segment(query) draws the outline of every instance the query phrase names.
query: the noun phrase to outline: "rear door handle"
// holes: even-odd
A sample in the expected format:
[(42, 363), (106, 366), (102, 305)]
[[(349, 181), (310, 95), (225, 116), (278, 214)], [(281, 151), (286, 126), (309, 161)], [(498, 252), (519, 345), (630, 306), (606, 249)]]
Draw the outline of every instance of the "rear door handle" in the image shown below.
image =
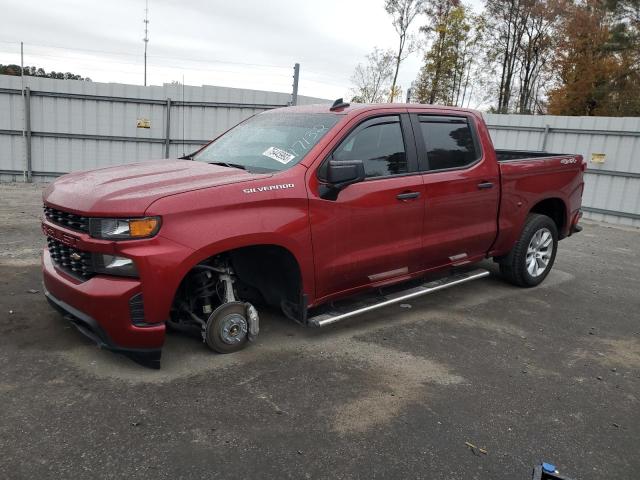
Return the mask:
[(481, 189), (488, 189), (493, 188), (494, 184), (491, 182), (482, 182), (478, 184), (478, 188)]
[(397, 195), (396, 198), (401, 201), (414, 199), (418, 198), (420, 196), (420, 192), (405, 192)]

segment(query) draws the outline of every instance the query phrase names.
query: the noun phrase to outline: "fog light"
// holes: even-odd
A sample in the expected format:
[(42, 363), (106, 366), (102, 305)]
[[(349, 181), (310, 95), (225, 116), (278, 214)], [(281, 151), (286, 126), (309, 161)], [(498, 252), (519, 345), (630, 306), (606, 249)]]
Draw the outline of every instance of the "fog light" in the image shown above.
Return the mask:
[(122, 276), (137, 277), (138, 273), (135, 265), (132, 259), (108, 254), (94, 254), (94, 271), (97, 273)]

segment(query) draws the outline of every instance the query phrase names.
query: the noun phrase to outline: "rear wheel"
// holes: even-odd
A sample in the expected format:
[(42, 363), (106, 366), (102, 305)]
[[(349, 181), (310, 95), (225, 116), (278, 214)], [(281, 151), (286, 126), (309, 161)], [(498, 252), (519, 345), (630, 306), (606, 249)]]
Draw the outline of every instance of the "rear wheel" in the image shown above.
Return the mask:
[(552, 267), (555, 259), (557, 249), (558, 235), (556, 224), (551, 218), (540, 214), (530, 214), (527, 219), (521, 235), (511, 252), (500, 260), (500, 269), (502, 274), (509, 282), (522, 287), (532, 287), (538, 285), (545, 279)]

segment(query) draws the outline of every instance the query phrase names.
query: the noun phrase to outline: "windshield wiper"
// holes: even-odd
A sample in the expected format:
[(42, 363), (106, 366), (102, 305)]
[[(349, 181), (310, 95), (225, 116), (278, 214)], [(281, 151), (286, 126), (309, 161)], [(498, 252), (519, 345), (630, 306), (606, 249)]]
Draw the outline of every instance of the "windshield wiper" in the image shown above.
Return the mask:
[(240, 164), (231, 163), (225, 162), (208, 162), (209, 164), (216, 165), (224, 166), (230, 168), (234, 168), (243, 170), (247, 170), (248, 169), (244, 166)]

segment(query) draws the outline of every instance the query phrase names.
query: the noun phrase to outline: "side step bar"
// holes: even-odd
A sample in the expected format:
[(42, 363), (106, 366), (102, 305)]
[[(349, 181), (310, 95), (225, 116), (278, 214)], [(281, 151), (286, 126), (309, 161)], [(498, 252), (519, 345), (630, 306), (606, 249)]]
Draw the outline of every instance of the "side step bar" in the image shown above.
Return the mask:
[(323, 327), (354, 316), (391, 305), (457, 285), (482, 278), (490, 275), (490, 271), (483, 269), (477, 269), (472, 271), (457, 273), (441, 279), (429, 282), (419, 286), (402, 291), (378, 297), (376, 302), (345, 312), (332, 311), (308, 318), (308, 324), (315, 327)]

